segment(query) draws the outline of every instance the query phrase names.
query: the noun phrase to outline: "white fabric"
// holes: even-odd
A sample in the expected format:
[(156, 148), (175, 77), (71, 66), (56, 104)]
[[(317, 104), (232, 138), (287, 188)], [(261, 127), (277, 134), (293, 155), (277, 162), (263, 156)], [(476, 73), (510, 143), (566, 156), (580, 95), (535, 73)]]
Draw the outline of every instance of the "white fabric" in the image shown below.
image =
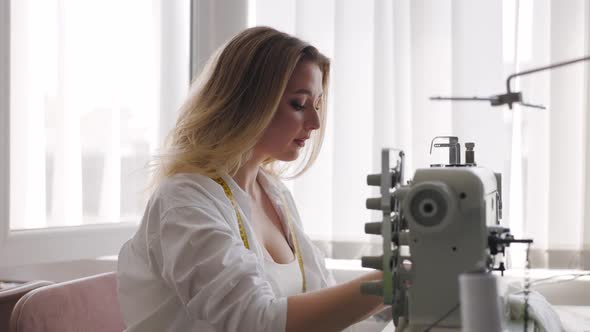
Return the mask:
[[(543, 332), (559, 332), (564, 330), (559, 315), (540, 293), (534, 291), (529, 292), (528, 307), (528, 313), (531, 327), (534, 326), (534, 331)], [(508, 325), (509, 330), (514, 331), (518, 331), (522, 328), (524, 321), (524, 292), (522, 292), (507, 295), (507, 302), (505, 306), (509, 320)]]
[(302, 279), (299, 264), (297, 258), (286, 264), (280, 264), (275, 262), (265, 253), (264, 265), (267, 279), (271, 286), (277, 297), (286, 297), (294, 295), (301, 294), (302, 290)]
[[(221, 186), (209, 178), (194, 174), (178, 174), (164, 181), (151, 197), (137, 233), (121, 249), (118, 262), (118, 291), (123, 318), (130, 331), (284, 331), (286, 323), (287, 298), (280, 295), (281, 290), (274, 289), (267, 279), (263, 250), (259, 244), (250, 225), (251, 214), (249, 196), (228, 176), (223, 176), (235, 196), (249, 241), (251, 250), (246, 249), (240, 237), (236, 214)], [(325, 265), (323, 255), (303, 232), (300, 219), (290, 193), (281, 182), (261, 172), (258, 179), (281, 217), (287, 208), (292, 210), (294, 230), (297, 235), (305, 267), (308, 292), (335, 284)], [(283, 227), (291, 243), (292, 238), (282, 216)], [(283, 206), (279, 195), (284, 195), (287, 206)]]
[(562, 322), (564, 331), (569, 332), (590, 331), (590, 306), (577, 306), (557, 305), (553, 307), (559, 315), (561, 322)]

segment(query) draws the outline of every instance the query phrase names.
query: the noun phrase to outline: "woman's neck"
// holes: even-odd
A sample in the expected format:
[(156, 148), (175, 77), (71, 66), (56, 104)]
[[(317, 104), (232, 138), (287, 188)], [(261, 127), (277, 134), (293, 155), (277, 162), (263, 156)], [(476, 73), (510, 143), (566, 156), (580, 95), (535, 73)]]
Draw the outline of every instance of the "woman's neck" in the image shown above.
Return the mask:
[(261, 162), (255, 158), (251, 158), (250, 160), (241, 166), (233, 177), (234, 181), (247, 193), (253, 198), (259, 196), (260, 188), (256, 180)]

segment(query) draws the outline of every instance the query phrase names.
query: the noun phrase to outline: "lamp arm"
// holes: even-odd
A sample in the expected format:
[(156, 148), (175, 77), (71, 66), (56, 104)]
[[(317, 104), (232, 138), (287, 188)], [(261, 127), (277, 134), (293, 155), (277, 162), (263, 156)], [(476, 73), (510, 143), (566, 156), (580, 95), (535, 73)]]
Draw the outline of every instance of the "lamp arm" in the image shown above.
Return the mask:
[(515, 73), (508, 76), (506, 83), (508, 93), (511, 93), (511, 88), (510, 83), (511, 79), (516, 78), (514, 77), (522, 76), (538, 72), (550, 69), (564, 66), (584, 61), (590, 61), (590, 55), (588, 55), (583, 57), (567, 61), (561, 62), (556, 63), (541, 67), (535, 68), (528, 70), (520, 72)]

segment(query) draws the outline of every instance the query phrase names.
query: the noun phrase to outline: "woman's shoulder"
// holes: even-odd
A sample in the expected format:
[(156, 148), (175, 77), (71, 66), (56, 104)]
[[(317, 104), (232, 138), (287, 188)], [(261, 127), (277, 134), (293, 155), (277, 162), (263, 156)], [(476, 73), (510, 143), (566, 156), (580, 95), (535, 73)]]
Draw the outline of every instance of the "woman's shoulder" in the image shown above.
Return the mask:
[(223, 190), (214, 180), (207, 176), (195, 173), (180, 173), (163, 179), (159, 184), (156, 190), (154, 191), (150, 200), (153, 202), (158, 202), (166, 207), (166, 209), (177, 207), (193, 206), (211, 203), (224, 194)]

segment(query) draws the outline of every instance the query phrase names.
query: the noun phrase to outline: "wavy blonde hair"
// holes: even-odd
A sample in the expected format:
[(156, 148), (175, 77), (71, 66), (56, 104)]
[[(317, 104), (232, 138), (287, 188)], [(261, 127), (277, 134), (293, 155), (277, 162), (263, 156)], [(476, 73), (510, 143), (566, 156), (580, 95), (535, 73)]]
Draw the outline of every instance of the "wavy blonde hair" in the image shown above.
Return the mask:
[[(243, 163), (248, 160), (254, 147), (275, 115), (289, 80), (297, 64), (301, 61), (311, 61), (319, 66), (322, 73), (323, 96), (319, 106), (320, 129), (313, 132), (309, 146), (299, 159), (301, 163), (289, 177), (299, 176), (311, 166), (319, 153), (325, 129), (330, 60), (311, 45), (295, 37), (268, 27), (255, 27), (244, 30), (216, 51), (192, 86), (188, 97), (183, 105), (175, 126), (166, 139), (163, 153), (154, 159), (155, 172), (152, 185), (156, 185), (164, 178), (180, 173), (197, 173), (212, 177), (228, 174), (234, 175)], [(291, 167), (277, 164), (276, 160), (268, 159), (263, 162), (263, 167), (271, 173), (284, 176)]]

